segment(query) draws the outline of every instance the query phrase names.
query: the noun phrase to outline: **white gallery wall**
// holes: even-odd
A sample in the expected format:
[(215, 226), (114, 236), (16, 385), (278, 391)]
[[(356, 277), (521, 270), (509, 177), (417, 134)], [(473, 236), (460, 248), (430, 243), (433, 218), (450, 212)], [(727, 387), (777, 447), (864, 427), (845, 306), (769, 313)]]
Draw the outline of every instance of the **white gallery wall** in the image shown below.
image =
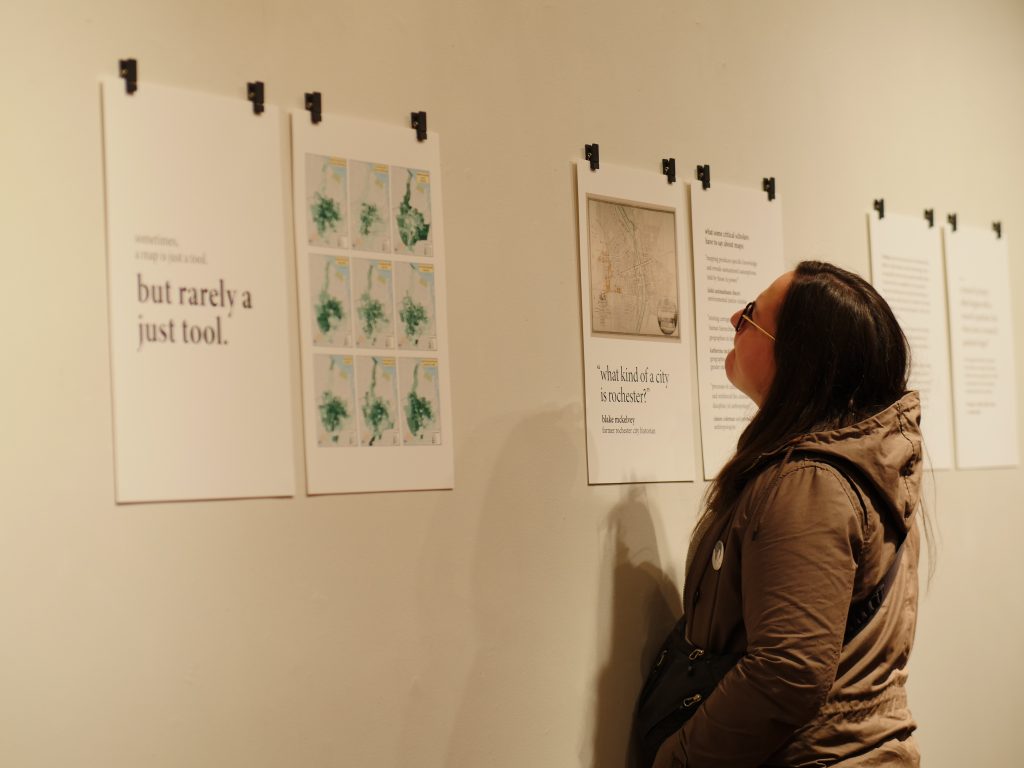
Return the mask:
[[(670, 155), (687, 181), (698, 163), (711, 164), (713, 182), (759, 187), (763, 176), (775, 176), (784, 209), (785, 259), (824, 258), (867, 274), (869, 259), (864, 213), (878, 196), (893, 213), (957, 212), (961, 224), (984, 226), (1001, 219), (1009, 242), (1013, 297), (1024, 298), (1024, 7), (1019, 0), (936, 2), (542, 2), (266, 0), (262, 2), (7, 1), (0, 5), (0, 360), (0, 766), (36, 767), (307, 766), (621, 766), (641, 665), (678, 608), (684, 555), (704, 483), (587, 486), (573, 168), (586, 143), (600, 142), (602, 161), (656, 171)], [(442, 142), (456, 490), (193, 503), (115, 505), (99, 81), (130, 55), (139, 60), (140, 89), (153, 82), (244, 99), (246, 81), (265, 80), (268, 101), (284, 110), (301, 106), (304, 91), (322, 91), (325, 111), (403, 125), (421, 108)], [(1010, 765), (1018, 753), (1024, 669), (1023, 473), (1013, 470), (938, 472), (927, 482), (939, 553), (934, 577), (923, 598), (909, 691), (928, 768)], [(303, 478), (297, 300), (293, 245), (285, 253), (289, 322), (295, 474)], [(1017, 309), (1016, 358), (1024, 361), (1024, 315)], [(279, 159), (288, 180), (290, 153), (285, 129)], [(280, 208), (291, 228), (289, 187)]]

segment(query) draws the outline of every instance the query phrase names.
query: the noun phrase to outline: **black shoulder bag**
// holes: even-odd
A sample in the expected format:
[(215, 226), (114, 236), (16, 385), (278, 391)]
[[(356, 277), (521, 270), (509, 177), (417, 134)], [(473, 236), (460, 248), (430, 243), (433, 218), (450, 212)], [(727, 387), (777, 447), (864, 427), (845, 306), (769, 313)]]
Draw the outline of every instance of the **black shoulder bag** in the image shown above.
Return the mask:
[(721, 678), (742, 658), (743, 654), (718, 654), (708, 652), (693, 645), (685, 639), (685, 617), (670, 631), (660, 650), (640, 694), (636, 710), (634, 731), (642, 758), (641, 766), (650, 766), (663, 742), (680, 728), (693, 714), (700, 703), (710, 695)]

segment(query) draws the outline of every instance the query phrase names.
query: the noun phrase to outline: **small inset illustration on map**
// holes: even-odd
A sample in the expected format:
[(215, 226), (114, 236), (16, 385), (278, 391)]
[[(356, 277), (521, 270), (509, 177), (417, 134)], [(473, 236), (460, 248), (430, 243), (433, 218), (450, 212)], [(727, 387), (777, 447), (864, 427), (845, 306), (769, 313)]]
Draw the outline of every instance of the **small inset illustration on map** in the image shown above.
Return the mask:
[(592, 332), (679, 338), (678, 281), (675, 212), (588, 197), (588, 211), (591, 324)]
[(392, 240), (395, 253), (427, 257), (432, 256), (431, 222), (430, 175), (428, 171), (394, 166), (391, 169), (391, 202), (394, 225), (394, 235)]
[(350, 262), (348, 258), (319, 254), (310, 254), (310, 283), (313, 335), (313, 344), (319, 346), (352, 346), (352, 318), (354, 314), (351, 295)]
[(352, 245), (354, 249), (379, 253), (391, 253), (389, 185), (389, 167), (385, 164), (349, 160), (348, 164), (350, 213), (351, 221)]
[(309, 245), (342, 248), (349, 248), (348, 226), (350, 218), (348, 211), (347, 164), (345, 159), (313, 154), (306, 154), (306, 226)]
[(314, 355), (314, 381), (317, 409), (317, 444), (322, 447), (349, 447), (358, 445), (354, 372), (352, 355)]
[(360, 444), (364, 446), (399, 446), (399, 434), (398, 427), (400, 415), (398, 400), (395, 359), (375, 356), (357, 356), (356, 361), (356, 371), (359, 384), (359, 422)]
[(434, 264), (399, 263), (395, 262), (394, 267), (396, 304), (398, 316), (397, 336), (399, 349), (437, 350), (437, 329), (435, 317)]
[(394, 301), (393, 296), (393, 265), (392, 261), (353, 258), (351, 262), (353, 297), (355, 308), (354, 324), (355, 324), (356, 347), (393, 349), (395, 345)]
[(399, 377), (401, 412), (401, 427), (402, 441), (404, 445), (441, 445), (440, 394), (438, 376), (438, 360), (433, 358), (399, 358)]

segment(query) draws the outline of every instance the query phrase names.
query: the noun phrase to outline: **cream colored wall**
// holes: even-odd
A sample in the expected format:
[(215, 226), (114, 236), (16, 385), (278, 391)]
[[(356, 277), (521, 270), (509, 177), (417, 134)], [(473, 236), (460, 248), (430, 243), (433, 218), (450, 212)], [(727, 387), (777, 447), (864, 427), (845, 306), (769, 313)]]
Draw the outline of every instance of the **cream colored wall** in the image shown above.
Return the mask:
[[(703, 485), (586, 486), (574, 201), (570, 162), (597, 140), (605, 162), (657, 169), (662, 156), (674, 155), (687, 179), (696, 163), (711, 163), (714, 181), (753, 185), (775, 174), (783, 203), (787, 260), (821, 256), (865, 272), (868, 263), (864, 211), (881, 195), (892, 212), (955, 211), (967, 225), (1002, 219), (1010, 242), (1014, 296), (1024, 296), (1024, 6), (1018, 0), (957, 2), (473, 2), (465, 0), (379, 2), (35, 1), (0, 5), (0, 207), (3, 502), (0, 514), (0, 764), (22, 768), (202, 766), (621, 766), (631, 702), (640, 680), (639, 658), (676, 610), (686, 540)], [(457, 489), (443, 492), (131, 506), (114, 505), (98, 80), (126, 56), (139, 57), (141, 80), (242, 97), (246, 80), (265, 79), (270, 103), (297, 108), (305, 90), (322, 90), (326, 109), (403, 125), (412, 109), (425, 109), (443, 144)], [(942, 532), (938, 571), (922, 606), (910, 691), (928, 767), (1009, 765), (1019, 752), (1020, 691), (1024, 690), (1021, 471), (938, 472), (934, 510)], [(293, 254), (288, 251), (291, 332), (296, 339)], [(1024, 361), (1024, 318), (1017, 314), (1017, 358)], [(298, 394), (298, 346), (287, 364)], [(295, 467), (301, 478), (300, 437), (295, 431)]]

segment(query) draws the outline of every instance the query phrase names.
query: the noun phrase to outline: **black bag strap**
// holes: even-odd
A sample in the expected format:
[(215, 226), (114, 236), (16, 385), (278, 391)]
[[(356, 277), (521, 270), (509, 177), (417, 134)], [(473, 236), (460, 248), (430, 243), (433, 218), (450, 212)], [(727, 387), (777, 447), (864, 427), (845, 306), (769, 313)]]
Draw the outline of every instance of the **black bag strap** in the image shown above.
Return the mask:
[(851, 605), (848, 614), (843, 644), (848, 644), (870, 621), (881, 607), (897, 575), (901, 562), (907, 535), (904, 535), (899, 545), (892, 564), (879, 584), (867, 597)]

